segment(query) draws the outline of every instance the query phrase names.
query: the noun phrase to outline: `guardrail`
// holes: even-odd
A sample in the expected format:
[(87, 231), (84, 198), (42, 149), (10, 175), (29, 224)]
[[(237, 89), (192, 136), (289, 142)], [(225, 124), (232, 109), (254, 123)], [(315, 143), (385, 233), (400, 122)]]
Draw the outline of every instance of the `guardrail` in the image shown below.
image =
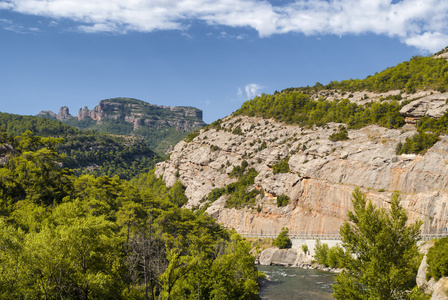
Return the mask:
[[(340, 240), (341, 237), (340, 234), (312, 234), (306, 233), (308, 234), (288, 234), (289, 238), (292, 239), (315, 240), (319, 239), (320, 240)], [(276, 238), (279, 234), (265, 234), (245, 233), (240, 233), (241, 236), (251, 238)], [(433, 239), (438, 239), (448, 237), (448, 233), (441, 234), (420, 234), (420, 240), (427, 241)]]

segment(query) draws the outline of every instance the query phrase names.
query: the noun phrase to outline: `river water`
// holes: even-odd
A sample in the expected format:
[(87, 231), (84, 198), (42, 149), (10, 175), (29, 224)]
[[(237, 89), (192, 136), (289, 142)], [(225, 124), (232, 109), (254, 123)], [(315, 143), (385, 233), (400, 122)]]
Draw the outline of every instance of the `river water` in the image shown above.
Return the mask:
[(331, 294), (332, 290), (331, 286), (334, 282), (334, 278), (337, 274), (316, 270), (312, 270), (297, 268), (292, 268), (277, 266), (257, 266), (258, 270), (265, 273), (270, 280), (264, 283), (260, 291), (261, 300), (291, 300), (310, 299), (314, 300), (327, 299), (333, 299)]

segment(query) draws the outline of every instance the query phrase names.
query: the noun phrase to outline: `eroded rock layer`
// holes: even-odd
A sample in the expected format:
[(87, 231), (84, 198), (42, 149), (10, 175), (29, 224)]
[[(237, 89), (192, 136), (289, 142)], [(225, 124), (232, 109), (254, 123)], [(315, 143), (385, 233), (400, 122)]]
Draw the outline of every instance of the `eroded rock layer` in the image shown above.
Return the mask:
[[(387, 207), (393, 191), (401, 191), (402, 204), (407, 210), (411, 220), (424, 220), (423, 233), (441, 233), (447, 227), (448, 177), (448, 137), (444, 137), (424, 155), (395, 155), (396, 145), (415, 133), (415, 128), (410, 124), (396, 131), (372, 125), (359, 130), (349, 130), (349, 140), (333, 142), (328, 137), (337, 130), (340, 124), (330, 123), (325, 126), (308, 129), (293, 125), (287, 125), (259, 118), (229, 116), (222, 121), (220, 128), (204, 129), (189, 143), (182, 141), (176, 145), (168, 160), (157, 165), (156, 175), (162, 176), (167, 185), (173, 185), (179, 179), (185, 186), (189, 201), (186, 206), (190, 208), (202, 207), (208, 203), (201, 200), (214, 188), (224, 187), (237, 180), (228, 176), (235, 166), (241, 166), (243, 159), (258, 172), (253, 188), (262, 189), (265, 196), (258, 196), (254, 205), (239, 210), (226, 207), (226, 195), (208, 205), (207, 212), (228, 227), (234, 228), (240, 233), (263, 234), (278, 234), (283, 226), (289, 227), (290, 234), (314, 233), (327, 234), (337, 233), (351, 206), (351, 194), (357, 186), (377, 205)], [(272, 168), (274, 164), (289, 157), (289, 172), (274, 174)], [(286, 195), (291, 199), (288, 205), (277, 208), (276, 197), (280, 195)]]

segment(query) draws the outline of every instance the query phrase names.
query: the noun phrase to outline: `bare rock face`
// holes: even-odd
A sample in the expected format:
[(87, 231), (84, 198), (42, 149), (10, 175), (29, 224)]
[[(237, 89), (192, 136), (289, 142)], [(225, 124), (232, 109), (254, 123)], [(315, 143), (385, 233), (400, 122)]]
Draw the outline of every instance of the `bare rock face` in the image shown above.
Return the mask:
[(428, 281), (426, 280), (426, 276), (428, 265), (426, 259), (429, 248), (430, 248), (435, 245), (433, 241), (429, 241), (422, 246), (420, 247), (419, 252), (424, 255), (421, 263), (419, 267), (416, 279), (417, 286), (422, 289), (427, 293), (429, 294), (433, 293), (436, 282), (435, 282), (434, 278), (432, 278)]
[(171, 107), (167, 106), (153, 105), (137, 99), (121, 98), (115, 98), (100, 101), (99, 105), (90, 110), (86, 107), (78, 111), (78, 120), (80, 121), (88, 117), (94, 120), (99, 124), (106, 119), (122, 120), (133, 125), (133, 129), (136, 130), (144, 126), (158, 129), (174, 127), (178, 130), (190, 131), (196, 128), (206, 126), (202, 119), (202, 111), (196, 108), (190, 107)]
[(442, 94), (433, 94), (411, 102), (403, 107), (400, 111), (400, 114), (404, 115), (406, 123), (411, 124), (415, 124), (417, 120), (424, 116), (435, 118), (439, 118), (445, 113), (448, 108), (447, 100), (448, 98), (448, 93), (444, 93)]
[[(333, 142), (328, 139), (340, 124), (332, 123), (320, 128), (307, 129), (292, 125), (287, 125), (259, 118), (229, 116), (222, 121), (220, 129), (203, 129), (191, 143), (181, 142), (174, 147), (169, 160), (158, 164), (156, 172), (170, 187), (179, 179), (186, 187), (186, 194), (189, 200), (185, 207), (192, 208), (199, 207), (206, 204), (202, 200), (212, 189), (224, 187), (237, 180), (229, 176), (234, 167), (241, 165), (244, 160), (259, 173), (252, 188), (264, 190), (264, 195), (257, 196), (255, 206), (238, 209), (226, 207), (226, 195), (209, 205), (206, 211), (221, 223), (242, 233), (261, 234), (278, 234), (282, 227), (289, 227), (290, 234), (307, 233), (333, 234), (339, 232), (339, 227), (345, 219), (348, 210), (352, 209), (351, 195), (355, 187), (359, 187), (376, 206), (387, 207), (393, 191), (401, 191), (402, 206), (407, 209), (410, 220), (424, 220), (423, 233), (440, 233), (448, 226), (448, 137), (444, 137), (424, 155), (395, 155), (396, 145), (416, 133), (414, 126), (408, 125), (399, 130), (391, 130), (373, 125), (357, 130), (349, 130), (349, 140)], [(275, 163), (289, 157), (289, 172), (274, 174), (271, 168)], [(276, 198), (280, 195), (287, 195), (291, 200), (285, 207), (277, 207)], [(237, 126), (239, 134), (232, 134)]]
[(442, 277), (444, 278), (440, 278), (435, 285), (434, 290), (432, 294), (431, 300), (447, 300), (448, 298), (447, 294), (448, 290), (448, 277)]

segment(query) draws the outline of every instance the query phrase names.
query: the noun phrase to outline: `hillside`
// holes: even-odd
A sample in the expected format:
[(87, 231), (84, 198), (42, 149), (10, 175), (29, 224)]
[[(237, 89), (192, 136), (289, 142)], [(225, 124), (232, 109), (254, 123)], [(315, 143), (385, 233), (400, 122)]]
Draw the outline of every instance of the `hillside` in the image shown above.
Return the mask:
[(0, 128), (3, 128), (9, 134), (16, 136), (20, 135), (28, 130), (37, 136), (61, 138), (64, 140), (54, 147), (58, 152), (65, 155), (63, 166), (74, 170), (75, 175), (86, 174), (91, 174), (97, 176), (107, 175), (112, 176), (117, 175), (121, 178), (128, 179), (152, 169), (156, 163), (162, 158), (152, 151), (141, 138), (105, 134), (90, 130), (81, 130), (54, 120), (39, 117), (29, 116), (23, 116), (4, 113), (0, 113)]
[(205, 210), (223, 224), (242, 233), (263, 234), (278, 234), (282, 227), (288, 227), (291, 234), (306, 233), (336, 234), (351, 205), (351, 193), (358, 185), (376, 205), (387, 207), (392, 191), (401, 191), (402, 203), (412, 219), (424, 220), (423, 233), (443, 233), (448, 224), (446, 207), (448, 203), (448, 167), (446, 161), (448, 153), (448, 117), (446, 113), (448, 96), (448, 63), (445, 58), (415, 57), (408, 61), (362, 80), (352, 80), (301, 88), (292, 88), (270, 95), (262, 95), (244, 103), (237, 112), (202, 129), (177, 145), (168, 160), (157, 165), (156, 174), (162, 176), (167, 185), (173, 185), (178, 178), (186, 187), (187, 207)]
[(40, 116), (52, 119), (56, 119), (66, 124), (82, 129), (89, 129), (104, 133), (124, 135), (134, 135), (142, 137), (148, 145), (158, 153), (162, 155), (190, 132), (206, 125), (202, 119), (202, 111), (196, 108), (190, 107), (174, 107), (154, 105), (148, 103), (140, 100), (129, 98), (114, 98), (100, 101), (98, 106), (90, 110), (86, 107), (79, 109), (77, 118), (70, 114), (68, 107), (61, 107), (58, 115), (51, 111), (43, 111), (38, 114)]

